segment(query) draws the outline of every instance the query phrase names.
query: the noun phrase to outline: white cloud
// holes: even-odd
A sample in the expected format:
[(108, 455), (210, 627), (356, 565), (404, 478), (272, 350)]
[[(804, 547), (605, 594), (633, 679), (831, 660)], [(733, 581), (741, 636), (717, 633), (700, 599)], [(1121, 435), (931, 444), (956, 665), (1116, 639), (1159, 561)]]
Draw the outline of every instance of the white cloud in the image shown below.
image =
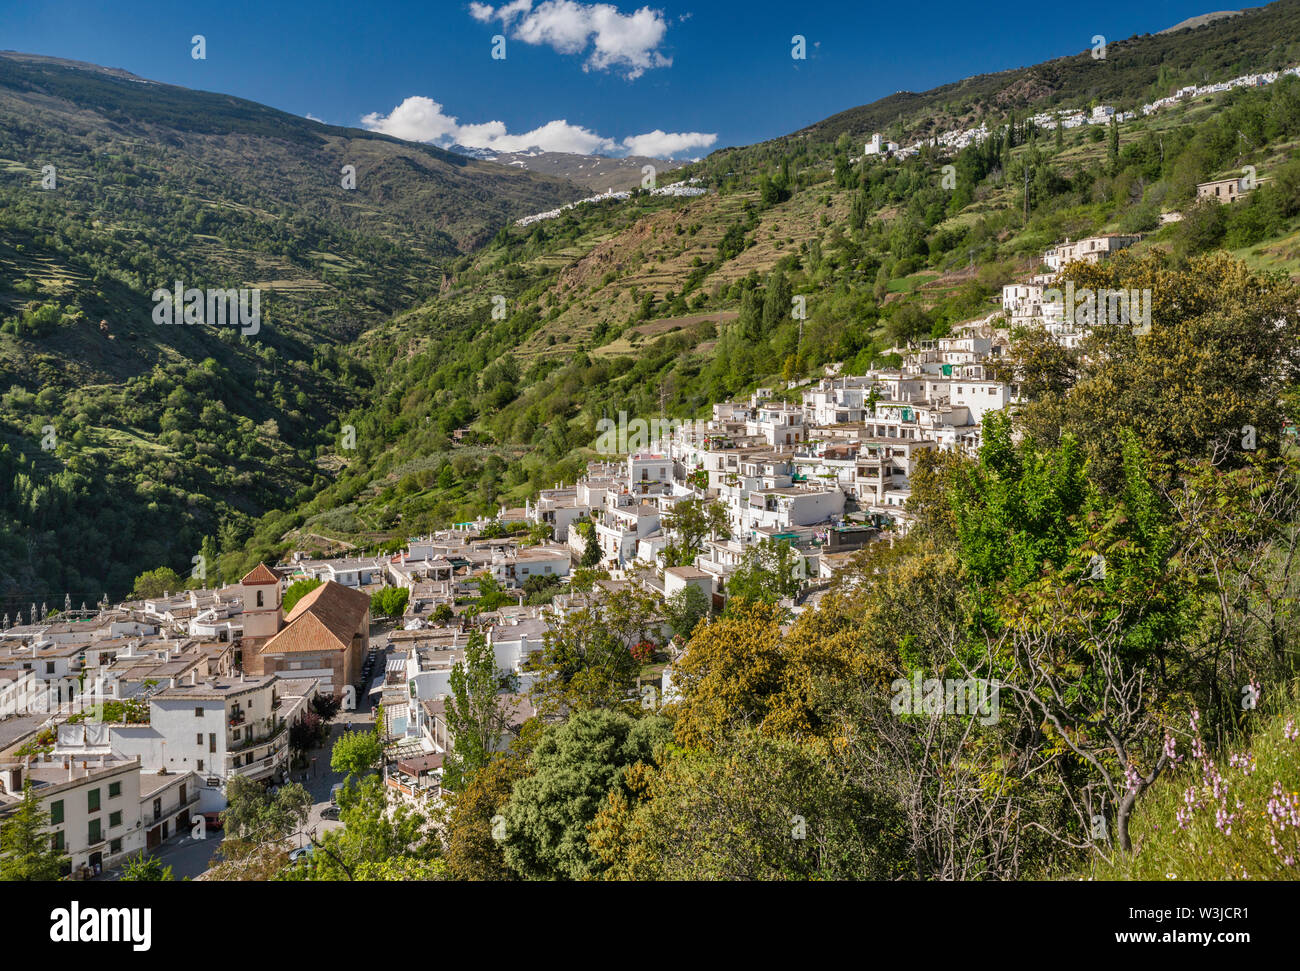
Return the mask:
[(658, 51), (668, 27), (662, 12), (646, 6), (626, 15), (608, 3), (585, 4), (571, 0), (545, 0), (534, 7), (532, 0), (516, 0), (496, 8), (478, 1), (470, 4), (470, 16), (484, 24), (496, 18), (514, 39), (534, 46), (548, 46), (559, 53), (573, 55), (589, 51), (583, 70), (620, 71), (631, 81), (649, 69), (671, 66), (672, 60)]
[(710, 147), (716, 140), (716, 134), (695, 132), (671, 133), (660, 130), (626, 137), (620, 142), (561, 119), (552, 121), (526, 132), (511, 134), (502, 121), (461, 124), (457, 117), (446, 113), (442, 105), (427, 97), (413, 96), (407, 98), (388, 114), (369, 113), (360, 120), (364, 128), (412, 141), (436, 143), (445, 147), (453, 144), (502, 152), (515, 152), (538, 148), (547, 151), (607, 155), (634, 154), (665, 158), (692, 149)]
[(651, 132), (624, 138), (622, 144), (628, 154), (639, 155), (662, 158), (670, 158), (693, 149), (708, 148), (716, 142), (718, 136), (714, 133), (689, 132), (671, 133), (657, 129)]

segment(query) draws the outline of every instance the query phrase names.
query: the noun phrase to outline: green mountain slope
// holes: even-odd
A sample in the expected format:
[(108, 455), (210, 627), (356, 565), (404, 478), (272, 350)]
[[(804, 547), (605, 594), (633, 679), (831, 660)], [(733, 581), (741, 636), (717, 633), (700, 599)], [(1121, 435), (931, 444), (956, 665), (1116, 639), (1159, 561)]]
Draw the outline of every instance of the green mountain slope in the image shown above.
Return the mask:
[[(891, 350), (909, 339), (944, 336), (955, 323), (988, 316), (1000, 307), (1000, 285), (1037, 271), (1043, 250), (1063, 238), (1118, 230), (1148, 234), (1137, 249), (1164, 248), (1182, 257), (1224, 247), (1257, 268), (1300, 274), (1300, 91), (1300, 80), (1290, 76), (1269, 87), (1225, 92), (1126, 123), (1113, 133), (1098, 125), (1055, 134), (1006, 116), (991, 138), (948, 159), (925, 154), (904, 160), (849, 160), (842, 138), (829, 143), (786, 139), (716, 154), (680, 174), (701, 178), (709, 194), (686, 199), (638, 194), (629, 201), (579, 207), (558, 218), (504, 232), (457, 274), (447, 293), (365, 335), (356, 350), (378, 380), (371, 402), (345, 416), (358, 432), (356, 451), (335, 450), (339, 479), (308, 503), (270, 515), (257, 527), (252, 543), (230, 553), (230, 571), (292, 546), (376, 546), (511, 505), (560, 479), (571, 481), (593, 457), (598, 419), (705, 416), (712, 402), (763, 384), (783, 389), (819, 377), (823, 364), (843, 361), (851, 374), (896, 359)], [(1244, 204), (1194, 207), (1197, 182), (1245, 164), (1274, 179)], [(1187, 210), (1184, 223), (1160, 227), (1161, 211)], [(793, 296), (805, 297), (807, 320), (791, 319)], [(496, 296), (505, 299), (503, 319), (491, 317)], [(943, 185), (944, 164), (953, 164), (954, 186)]]
[[(366, 132), (318, 124), (240, 99), (150, 82), (120, 72), (25, 55), (0, 54), (0, 512), (0, 610), (71, 594), (77, 601), (126, 592), (134, 575), (161, 562), (187, 564), (205, 534), (236, 542), (244, 521), (327, 482), (313, 461), (323, 427), (336, 412), (360, 403), (369, 379), (350, 359), (347, 346), (364, 328), (438, 292), (445, 273), (512, 219), (580, 197), (583, 191), (564, 181)], [(151, 294), (179, 280), (187, 287), (261, 289), (262, 327), (255, 335), (207, 326), (157, 327)], [(343, 187), (342, 166), (355, 166), (355, 189)]]

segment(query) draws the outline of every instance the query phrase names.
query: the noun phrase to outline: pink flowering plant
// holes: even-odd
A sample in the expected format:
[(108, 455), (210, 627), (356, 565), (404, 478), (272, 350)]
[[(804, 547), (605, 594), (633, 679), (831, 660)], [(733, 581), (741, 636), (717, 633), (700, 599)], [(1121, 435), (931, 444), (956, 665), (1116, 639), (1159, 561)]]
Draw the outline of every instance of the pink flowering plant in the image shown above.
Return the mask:
[(1300, 878), (1300, 704), (1291, 703), (1282, 714), (1264, 719), (1248, 743), (1230, 743), (1215, 757), (1202, 737), (1199, 711), (1193, 710), (1187, 722), (1188, 732), (1166, 735), (1164, 753), (1170, 761), (1165, 777), (1151, 791), (1133, 822), (1134, 852), (1099, 862), (1091, 875), (1101, 879), (1152, 879), (1203, 880), (1248, 879), (1277, 880)]

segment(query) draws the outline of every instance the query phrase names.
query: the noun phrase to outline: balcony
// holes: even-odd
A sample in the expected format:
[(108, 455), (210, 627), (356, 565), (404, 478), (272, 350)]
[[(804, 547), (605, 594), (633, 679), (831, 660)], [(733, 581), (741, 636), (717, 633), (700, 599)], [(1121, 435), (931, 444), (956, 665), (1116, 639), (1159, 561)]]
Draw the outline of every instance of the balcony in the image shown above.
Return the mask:
[(230, 715), (228, 721), (230, 727), (242, 726), (246, 721), (246, 714), (241, 710), (234, 710)]
[[(250, 749), (274, 742), (283, 733), (287, 731), (287, 724), (283, 720), (276, 728), (260, 737), (251, 737), (243, 740), (238, 744), (229, 746), (227, 750), (230, 753), (241, 753)], [(250, 737), (252, 732), (250, 727)]]

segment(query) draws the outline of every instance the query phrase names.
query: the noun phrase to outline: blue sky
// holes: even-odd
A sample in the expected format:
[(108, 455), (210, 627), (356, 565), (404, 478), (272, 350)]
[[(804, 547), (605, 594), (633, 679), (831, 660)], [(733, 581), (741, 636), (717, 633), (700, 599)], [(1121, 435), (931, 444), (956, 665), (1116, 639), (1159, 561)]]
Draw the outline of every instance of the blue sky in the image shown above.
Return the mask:
[[(904, 89), (918, 91), (974, 74), (1022, 66), (1089, 48), (1098, 33), (1112, 41), (1160, 29), (1216, 8), (1214, 0), (1101, 0), (1075, 5), (1009, 0), (993, 4), (932, 0), (910, 3), (685, 2), (589, 3), (572, 0), (517, 0), (510, 4), (428, 0), (417, 2), (318, 0), (188, 0), (0, 0), (0, 47), (116, 66), (151, 79), (239, 96), (337, 124), (371, 127), (405, 137), (509, 150), (539, 144), (546, 148), (624, 154), (630, 151), (696, 157), (718, 147), (750, 143), (786, 133), (840, 111)], [(206, 59), (191, 57), (191, 38), (200, 33), (206, 40)], [(806, 37), (807, 59), (791, 58), (792, 36)], [(505, 59), (492, 59), (492, 37), (505, 36)]]

